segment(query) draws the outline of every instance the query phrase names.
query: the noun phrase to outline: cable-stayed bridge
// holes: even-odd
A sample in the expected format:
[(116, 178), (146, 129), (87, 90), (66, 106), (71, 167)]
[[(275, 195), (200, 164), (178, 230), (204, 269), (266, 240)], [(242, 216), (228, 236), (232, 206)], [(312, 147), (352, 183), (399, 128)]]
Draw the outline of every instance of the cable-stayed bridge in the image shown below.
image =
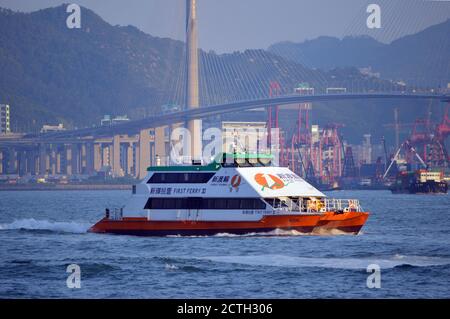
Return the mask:
[[(173, 96), (169, 99), (184, 106), (181, 111), (164, 114), (159, 114), (117, 125), (104, 127), (95, 127), (43, 134), (14, 136), (0, 139), (0, 174), (63, 175), (92, 174), (106, 167), (110, 167), (114, 176), (132, 175), (138, 177), (144, 177), (148, 166), (155, 163), (157, 157), (163, 157), (167, 154), (166, 145), (166, 127), (174, 125), (185, 125), (192, 131), (193, 147), (192, 154), (198, 154), (199, 148), (197, 142), (201, 140), (201, 132), (198, 120), (218, 115), (241, 112), (246, 110), (276, 107), (281, 105), (346, 100), (344, 101), (373, 99), (382, 100), (397, 100), (401, 99), (449, 102), (449, 95), (433, 93), (422, 94), (405, 92), (405, 87), (395, 82), (351, 73), (344, 75), (339, 81), (334, 75), (303, 66), (262, 50), (250, 50), (243, 53), (220, 56), (198, 50), (197, 43), (197, 31), (196, 0), (187, 0), (186, 47), (180, 60), (187, 61), (178, 65), (179, 71), (176, 77), (168, 80), (173, 82), (172, 88)], [(290, 95), (295, 84), (301, 80), (315, 86), (317, 94), (305, 95)], [(345, 87), (346, 93), (328, 94), (324, 92), (327, 87)], [(268, 89), (272, 81), (278, 82), (278, 92), (268, 95)]]
[(450, 102), (450, 95), (431, 94), (391, 93), (357, 93), (345, 94), (341, 94), (303, 95), (295, 95), (279, 96), (265, 99), (249, 100), (201, 107), (193, 109), (165, 114), (157, 115), (143, 119), (105, 127), (99, 127), (43, 134), (32, 138), (40, 140), (66, 138), (80, 138), (88, 136), (109, 136), (118, 134), (137, 133), (146, 128), (155, 128), (164, 125), (170, 125), (176, 123), (180, 123), (194, 119), (201, 119), (213, 116), (259, 108), (257, 109), (286, 105), (304, 103), (336, 101), (363, 100), (373, 99), (378, 100), (394, 100), (398, 99), (407, 100), (432, 100), (442, 102)]
[(260, 108), (266, 108), (297, 103), (325, 102), (330, 101), (379, 99), (388, 100), (397, 99), (420, 100), (433, 100), (443, 102), (450, 102), (450, 95), (429, 94), (373, 93), (359, 94), (293, 95), (237, 102), (196, 108), (167, 114), (163, 114), (112, 126), (98, 127), (19, 137), (0, 140), (2, 167), (6, 161), (10, 166), (5, 173), (45, 175), (62, 173), (67, 175), (86, 174), (91, 174), (109, 165), (118, 177), (125, 173), (139, 177), (144, 177), (148, 166), (155, 163), (155, 156), (162, 157), (166, 154), (165, 147), (165, 127), (178, 123), (184, 123), (194, 119), (202, 119), (212, 116)]

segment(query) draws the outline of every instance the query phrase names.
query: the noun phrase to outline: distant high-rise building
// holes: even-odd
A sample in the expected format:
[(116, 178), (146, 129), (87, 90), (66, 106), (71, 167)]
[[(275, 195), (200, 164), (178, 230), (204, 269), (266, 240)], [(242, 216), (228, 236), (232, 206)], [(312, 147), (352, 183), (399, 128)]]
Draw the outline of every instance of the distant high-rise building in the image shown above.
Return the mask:
[(11, 132), (10, 125), (10, 106), (6, 104), (0, 104), (0, 134), (6, 134)]
[(369, 134), (364, 134), (362, 144), (358, 145), (351, 145), (353, 154), (354, 162), (357, 166), (359, 166), (363, 164), (371, 164), (373, 161), (373, 146), (371, 142), (371, 135)]
[(363, 138), (362, 149), (362, 161), (365, 163), (370, 164), (372, 160), (372, 149), (371, 138), (371, 134), (364, 134)]

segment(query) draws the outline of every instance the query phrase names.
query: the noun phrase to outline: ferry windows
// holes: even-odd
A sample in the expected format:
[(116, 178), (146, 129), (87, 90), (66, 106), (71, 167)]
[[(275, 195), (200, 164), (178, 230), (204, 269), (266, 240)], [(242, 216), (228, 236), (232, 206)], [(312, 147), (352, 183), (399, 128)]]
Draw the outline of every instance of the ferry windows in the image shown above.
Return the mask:
[(258, 160), (258, 158), (249, 158), (248, 161), (251, 166), (255, 167), (260, 166), (260, 164)]
[(185, 209), (187, 206), (187, 199), (183, 198), (176, 198), (178, 199), (174, 199), (173, 204), (174, 202), (174, 209)]
[(145, 209), (164, 209), (164, 200), (166, 199), (160, 198), (149, 198), (144, 208)]
[(227, 200), (229, 199), (221, 198), (215, 198), (217, 199), (212, 199), (211, 198), (212, 202), (210, 201), (208, 206), (205, 207), (205, 209), (227, 209)]
[(222, 166), (225, 167), (235, 167), (238, 165), (236, 165), (234, 157), (227, 154), (224, 154), (223, 157)]
[(202, 209), (202, 205), (203, 199), (201, 198), (188, 198), (187, 200), (186, 198), (187, 205), (187, 209)]
[(149, 198), (144, 208), (145, 209), (198, 209), (221, 210), (256, 209), (266, 209), (266, 204), (261, 199), (257, 198)]
[(165, 184), (165, 183), (169, 184), (192, 183), (206, 183), (216, 174), (211, 172), (205, 173), (199, 173), (154, 173), (147, 183), (150, 184)]
[[(242, 202), (245, 202), (244, 207), (241, 206), (242, 209), (264, 209), (266, 208), (266, 204), (260, 199), (243, 199)], [(248, 208), (248, 207), (252, 207), (253, 208)]]
[(252, 167), (251, 163), (249, 163), (248, 159), (242, 158), (237, 158), (236, 161), (238, 165), (238, 167)]
[(262, 166), (270, 166), (271, 164), (272, 159), (270, 158), (259, 158), (258, 160)]
[(240, 205), (241, 199), (231, 199), (227, 200), (227, 207), (225, 208), (230, 209), (241, 209)]
[(182, 177), (182, 174), (161, 174), (165, 181), (165, 183), (170, 183), (168, 184), (183, 182), (181, 177)]
[[(244, 209), (248, 209), (248, 207), (251, 207), (256, 209), (259, 207), (255, 207), (257, 203), (254, 199), (241, 199), (239, 205), (240, 203), (240, 207), (238, 208)], [(260, 200), (259, 202), (261, 202)]]
[(248, 157), (235, 158), (227, 157), (224, 154), (222, 165), (222, 167), (262, 167), (271, 166), (271, 164), (272, 158)]

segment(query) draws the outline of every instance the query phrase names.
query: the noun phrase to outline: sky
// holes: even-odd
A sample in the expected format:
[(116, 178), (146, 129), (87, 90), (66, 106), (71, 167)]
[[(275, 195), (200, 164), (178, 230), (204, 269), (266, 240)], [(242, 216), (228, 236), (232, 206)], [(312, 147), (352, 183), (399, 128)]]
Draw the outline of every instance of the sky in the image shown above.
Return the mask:
[[(390, 42), (402, 36), (415, 33), (431, 25), (442, 22), (450, 18), (450, 1), (414, 0), (198, 0), (199, 40), (200, 47), (206, 50), (214, 50), (219, 53), (258, 48), (266, 48), (274, 43), (282, 41), (300, 42), (320, 36), (332, 36), (341, 37), (351, 35), (369, 35), (383, 42)], [(145, 32), (155, 36), (184, 39), (184, 26), (185, 0), (77, 0), (75, 3), (93, 10), (108, 22), (114, 25), (133, 25)], [(70, 0), (0, 0), (0, 7), (27, 12), (68, 3)], [(365, 11), (370, 3), (377, 3), (381, 9), (381, 29), (369, 29), (365, 23), (369, 14)]]

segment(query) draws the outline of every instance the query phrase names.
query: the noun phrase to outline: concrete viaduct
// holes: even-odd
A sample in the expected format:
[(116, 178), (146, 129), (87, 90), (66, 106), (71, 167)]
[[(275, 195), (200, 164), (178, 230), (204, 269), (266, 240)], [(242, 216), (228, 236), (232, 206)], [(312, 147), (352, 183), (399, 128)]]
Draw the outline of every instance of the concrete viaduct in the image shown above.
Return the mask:
[(400, 99), (450, 101), (450, 95), (428, 94), (369, 93), (367, 94), (351, 94), (301, 95), (292, 95), (256, 100), (252, 100), (188, 109), (184, 111), (160, 115), (115, 125), (33, 135), (15, 136), (6, 136), (0, 137), (0, 174), (45, 176), (46, 175), (71, 175), (86, 174), (91, 175), (105, 167), (110, 167), (114, 176), (130, 175), (141, 179), (145, 174), (148, 166), (157, 164), (158, 159), (166, 155), (166, 127), (176, 125), (183, 125), (191, 120), (201, 119), (217, 115), (259, 108), (265, 108), (290, 104), (347, 100), (382, 99), (387, 100)]

